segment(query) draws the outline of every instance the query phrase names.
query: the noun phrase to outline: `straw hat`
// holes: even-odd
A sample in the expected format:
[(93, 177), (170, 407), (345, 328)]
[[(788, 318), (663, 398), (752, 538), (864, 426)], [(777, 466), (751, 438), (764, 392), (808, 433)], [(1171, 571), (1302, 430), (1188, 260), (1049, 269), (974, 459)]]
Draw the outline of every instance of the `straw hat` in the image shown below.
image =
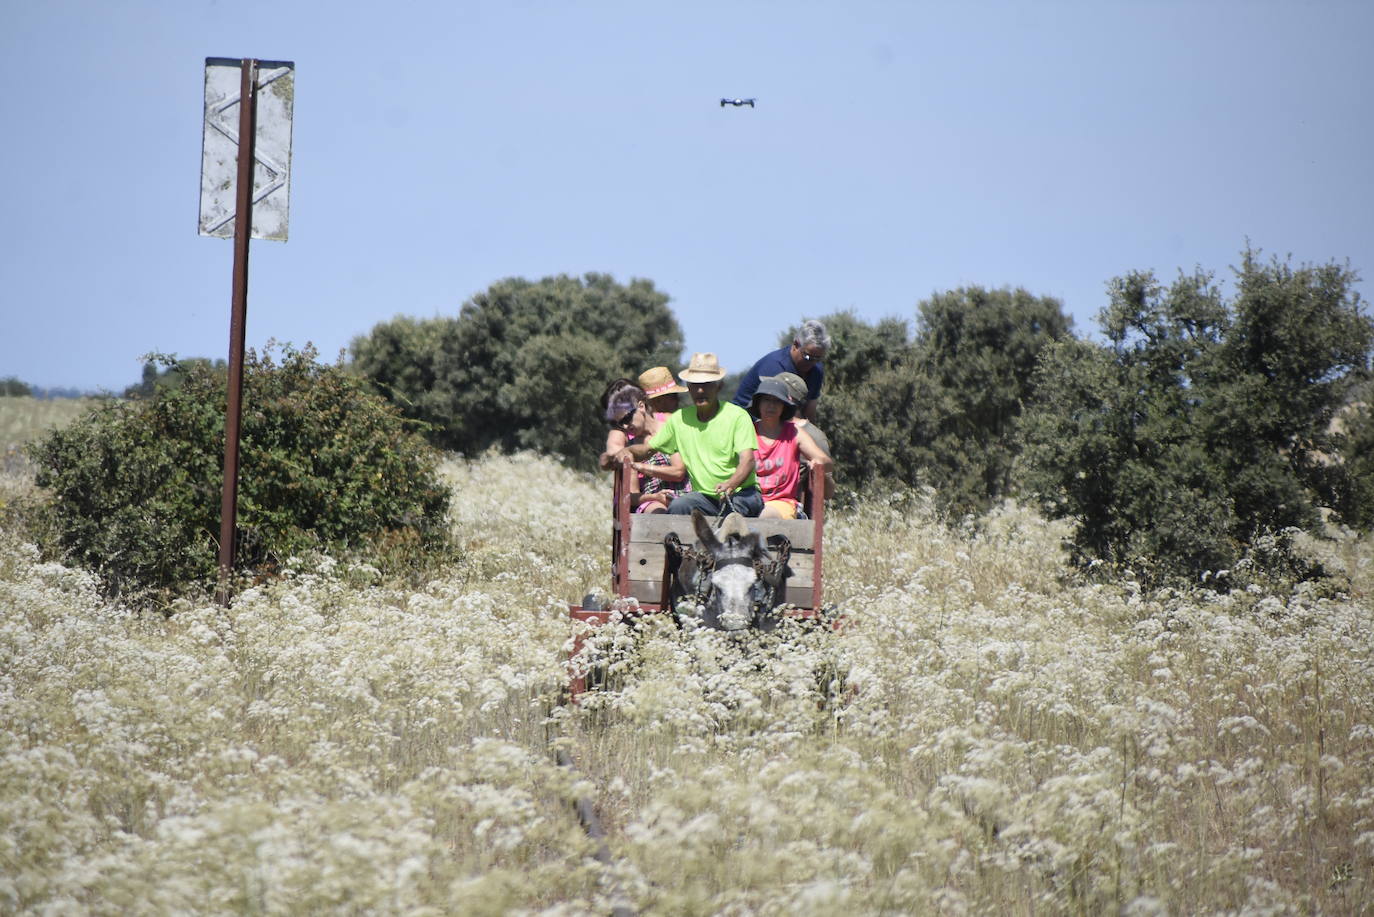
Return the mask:
[(644, 390), (646, 398), (651, 399), (663, 395), (678, 393), (684, 393), (688, 390), (677, 382), (667, 367), (661, 366), (656, 366), (642, 373), (638, 377), (639, 386)]
[(721, 367), (715, 353), (694, 353), (688, 367), (679, 374), (679, 378), (684, 382), (693, 383), (702, 383), (722, 380), (726, 374), (725, 370)]

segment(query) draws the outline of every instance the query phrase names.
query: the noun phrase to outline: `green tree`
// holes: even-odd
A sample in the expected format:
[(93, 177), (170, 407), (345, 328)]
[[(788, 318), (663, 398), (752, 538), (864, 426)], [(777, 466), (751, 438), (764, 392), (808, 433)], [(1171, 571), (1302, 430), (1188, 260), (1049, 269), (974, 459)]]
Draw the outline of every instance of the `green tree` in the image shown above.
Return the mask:
[(8, 376), (0, 380), (0, 397), (6, 396), (21, 397), (32, 396), (33, 392), (31, 386), (25, 383), (15, 376)]
[(952, 410), (944, 394), (918, 366), (910, 353), (892, 363), (878, 364), (862, 381), (836, 387), (835, 391), (824, 395), (820, 423), (830, 439), (841, 496), (872, 496), (932, 483), (928, 461), (929, 447), (939, 432), (933, 420)]
[[(823, 318), (834, 343), (826, 361), (826, 384), (819, 421), (833, 443), (838, 479), (847, 490), (869, 492), (920, 485), (934, 486), (946, 506), (956, 512), (976, 511), (1009, 492), (1011, 466), (1016, 452), (1015, 423), (1030, 389), (1030, 380), (1038, 354), (1050, 342), (1069, 335), (1070, 321), (1054, 298), (1034, 296), (1022, 289), (986, 289), (974, 286), (938, 294), (920, 304), (914, 341), (904, 320), (891, 317), (870, 325), (848, 311)], [(783, 333), (783, 343), (791, 341), (796, 328)]]
[(1099, 316), (1107, 344), (1062, 341), (1047, 351), (1035, 375), (1035, 402), (1021, 425), (1026, 445), (1018, 468), (1025, 488), (1038, 494), (1052, 513), (1078, 519), (1076, 542), (1082, 562), (1098, 560), (1132, 567), (1151, 578), (1190, 577), (1233, 565), (1262, 535), (1317, 523), (1319, 506), (1340, 506), (1341, 494), (1351, 495), (1351, 465), (1330, 460), (1340, 446), (1329, 429), (1354, 372), (1367, 365), (1374, 329), (1353, 286), (1355, 274), (1337, 265), (1293, 267), (1277, 260), (1264, 264), (1248, 249), (1237, 272), (1237, 295), (1227, 302), (1210, 272), (1183, 274), (1165, 290), (1148, 271), (1129, 274), (1110, 283), (1110, 303)]
[(139, 383), (126, 387), (123, 393), (124, 398), (146, 398), (154, 396), (159, 390), (179, 387), (187, 375), (193, 371), (208, 371), (227, 379), (227, 363), (226, 359), (190, 358), (179, 358), (174, 355), (150, 354), (145, 357)]
[(1056, 298), (1036, 296), (1021, 288), (988, 289), (973, 286), (935, 295), (919, 305), (915, 366), (941, 395), (928, 406), (912, 406), (927, 413), (926, 425), (933, 429), (933, 438), (923, 444), (920, 456), (945, 504), (957, 512), (978, 511), (1011, 492), (1011, 467), (1019, 449), (1014, 428), (1031, 393), (1032, 377), (1040, 353), (1049, 343), (1069, 337), (1071, 321)]
[(1276, 259), (1261, 263), (1257, 252), (1247, 250), (1237, 271), (1238, 289), (1229, 326), (1214, 355), (1198, 420), (1205, 437), (1217, 446), (1216, 457), (1245, 528), (1278, 530), (1289, 526), (1310, 527), (1317, 521), (1317, 506), (1335, 506), (1350, 470), (1327, 460), (1340, 449), (1330, 427), (1357, 372), (1367, 367), (1374, 329), (1353, 286), (1359, 278), (1346, 266), (1336, 264), (1292, 266)]
[(435, 444), (471, 455), (490, 449), (536, 448), (590, 466), (603, 445), (605, 428), (594, 407), (607, 381), (618, 376), (633, 377), (652, 365), (676, 366), (682, 353), (682, 332), (668, 305), (669, 297), (641, 278), (622, 286), (609, 275), (590, 273), (578, 278), (562, 275), (533, 282), (518, 278), (500, 281), (465, 303), (457, 317), (418, 320), (400, 316), (352, 342), (353, 364), (408, 416), (428, 422)]
[[(891, 316), (870, 324), (848, 310), (820, 317), (833, 342), (825, 361), (825, 381), (818, 412), (818, 424), (830, 440), (841, 494), (853, 495), (887, 483), (903, 486), (911, 482), (908, 456), (912, 437), (920, 434), (911, 428), (903, 410), (909, 399), (900, 393), (919, 381), (896, 370), (910, 361), (913, 349), (907, 322)], [(799, 327), (794, 325), (779, 334), (780, 347), (792, 343)]]
[[(289, 556), (312, 549), (365, 551), (380, 559), (406, 559), (446, 545), (448, 490), (436, 473), (439, 456), (386, 401), (372, 393), (342, 367), (316, 364), (313, 349), (285, 350), (280, 363), (250, 351), (245, 361), (239, 496), (239, 564), (269, 571)], [(99, 574), (111, 592), (169, 594), (216, 580), (224, 437), (225, 377), (203, 363), (180, 366), (181, 385), (157, 389), (151, 398), (104, 402), (83, 419), (59, 429), (31, 448), (40, 485), (50, 489), (60, 550)]]
[(1347, 472), (1342, 488), (1338, 491), (1335, 507), (1343, 521), (1352, 526), (1366, 530), (1374, 528), (1374, 397), (1374, 393), (1367, 384), (1341, 411), (1335, 424), (1340, 448), (1339, 457)]
[(1148, 385), (1148, 373), (1111, 347), (1085, 341), (1063, 340), (1046, 349), (1036, 375), (1037, 399), (1023, 419), (1024, 448), (1017, 465), (1024, 490), (1040, 496), (1050, 515), (1076, 518), (1075, 558), (1081, 565), (1102, 560), (1118, 566), (1135, 565), (1145, 576), (1180, 570), (1194, 575), (1232, 565), (1239, 546), (1231, 538), (1236, 519), (1225, 486), (1196, 439), (1187, 434), (1187, 417), (1170, 416), (1169, 397), (1162, 398)]

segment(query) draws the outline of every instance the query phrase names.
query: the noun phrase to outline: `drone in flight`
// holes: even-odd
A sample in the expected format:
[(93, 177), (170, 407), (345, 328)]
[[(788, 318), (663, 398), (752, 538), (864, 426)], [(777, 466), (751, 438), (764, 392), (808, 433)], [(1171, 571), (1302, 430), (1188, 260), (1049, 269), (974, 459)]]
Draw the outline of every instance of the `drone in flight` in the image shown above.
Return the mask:
[(726, 98), (720, 98), (720, 107), (724, 107), (728, 104), (736, 107), (747, 106), (755, 108), (756, 98), (736, 98), (732, 99)]

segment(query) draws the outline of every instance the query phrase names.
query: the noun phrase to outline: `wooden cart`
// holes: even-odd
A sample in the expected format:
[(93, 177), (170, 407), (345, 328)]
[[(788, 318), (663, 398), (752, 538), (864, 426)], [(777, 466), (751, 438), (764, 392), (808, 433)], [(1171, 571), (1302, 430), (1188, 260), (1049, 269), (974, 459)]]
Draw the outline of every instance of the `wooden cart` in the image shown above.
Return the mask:
[[(635, 514), (632, 508), (636, 471), (624, 465), (613, 477), (613, 522), (611, 549), (613, 599), (636, 599), (636, 614), (658, 613), (669, 610), (668, 554), (663, 538), (674, 532), (683, 544), (695, 544), (697, 537), (690, 516), (673, 516), (665, 513)], [(784, 535), (790, 543), (789, 570), (781, 603), (788, 606), (786, 615), (800, 617), (817, 617), (822, 606), (823, 532), (825, 518), (824, 475), (809, 475), (803, 508), (809, 518), (802, 520), (746, 519), (748, 530), (758, 532), (765, 541), (770, 535)], [(613, 612), (608, 608), (586, 608), (575, 604), (569, 608), (572, 619), (594, 627), (606, 622)], [(588, 689), (586, 675), (572, 671), (569, 690), (574, 697)], [(582, 646), (583, 637), (575, 636), (572, 654), (575, 658)]]

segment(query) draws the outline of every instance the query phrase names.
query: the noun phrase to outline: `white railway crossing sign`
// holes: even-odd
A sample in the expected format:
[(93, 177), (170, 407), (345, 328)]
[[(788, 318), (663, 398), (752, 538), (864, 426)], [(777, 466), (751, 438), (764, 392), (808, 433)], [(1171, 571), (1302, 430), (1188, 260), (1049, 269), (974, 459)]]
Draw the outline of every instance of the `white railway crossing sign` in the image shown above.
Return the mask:
[[(253, 140), (254, 155), (251, 238), (286, 242), (288, 234), (292, 119), (294, 103), (294, 62), (258, 61), (256, 88), (256, 128)], [(205, 98), (199, 227), (200, 235), (233, 238), (235, 225), (237, 164), (239, 141), (241, 78), (243, 59), (207, 58), (205, 64)]]

